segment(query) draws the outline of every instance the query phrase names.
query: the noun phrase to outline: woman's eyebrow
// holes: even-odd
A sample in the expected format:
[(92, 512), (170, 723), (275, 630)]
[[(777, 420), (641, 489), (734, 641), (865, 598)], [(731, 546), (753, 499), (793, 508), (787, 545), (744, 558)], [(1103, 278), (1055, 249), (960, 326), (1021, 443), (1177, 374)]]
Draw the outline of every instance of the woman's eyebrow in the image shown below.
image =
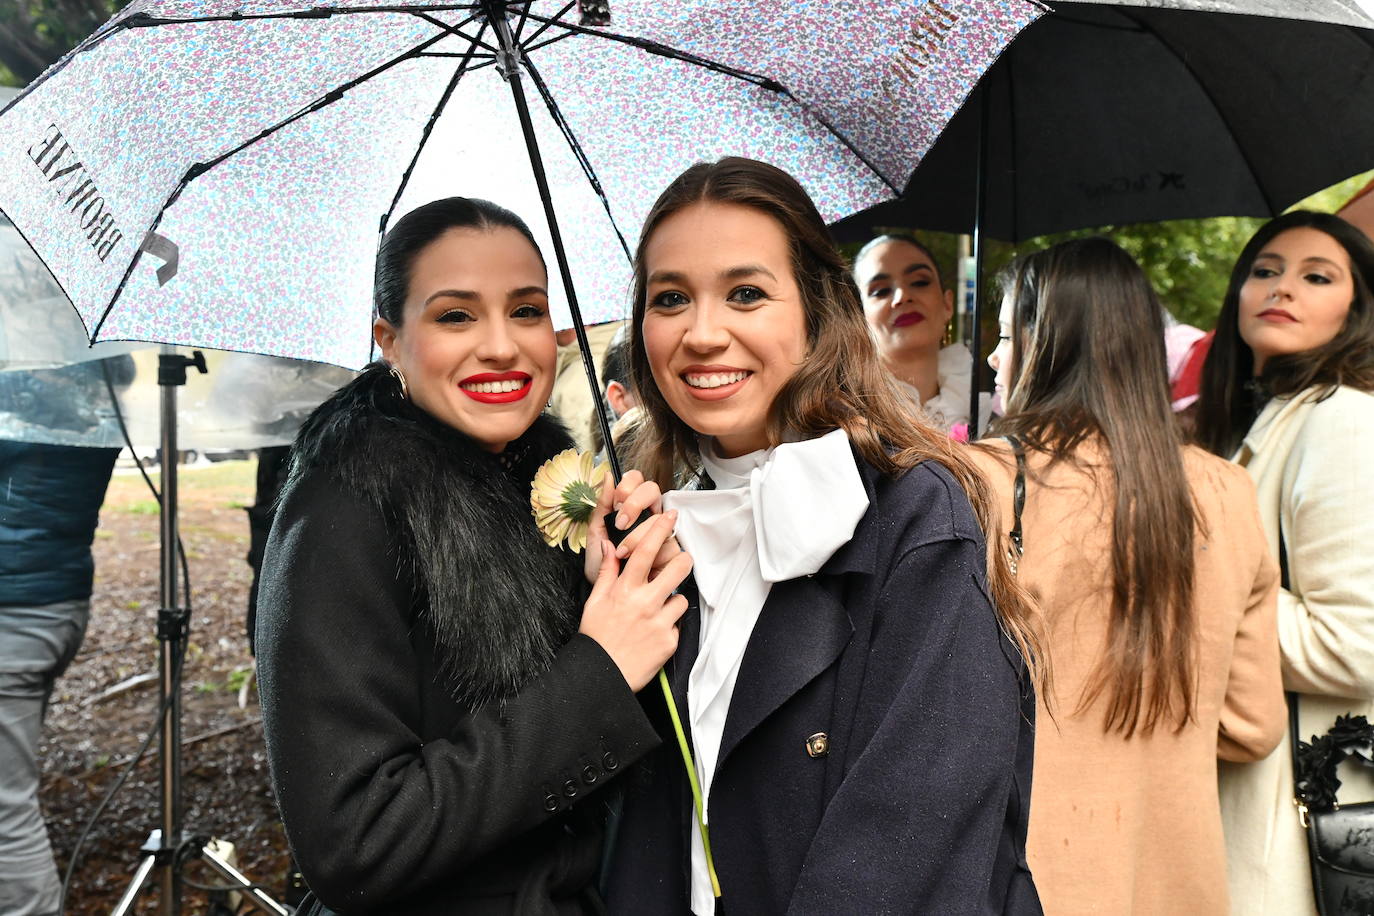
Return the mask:
[(679, 271), (667, 270), (661, 270), (651, 273), (647, 279), (646, 283), (650, 285), (660, 283), (677, 284), (681, 284), (685, 282), (686, 278), (685, 274)]
[(508, 294), (508, 298), (512, 299), (521, 298), (537, 295), (548, 297), (547, 291), (544, 287), (535, 285), (521, 287), (511, 290)]
[(425, 299), (423, 305), (427, 306), (436, 299), (441, 298), (454, 298), (467, 301), (476, 301), (480, 298), (476, 292), (468, 290), (444, 289), (435, 292)]
[(776, 282), (777, 278), (771, 271), (761, 265), (749, 264), (730, 268), (720, 273), (721, 279), (734, 280), (756, 275), (764, 275)]

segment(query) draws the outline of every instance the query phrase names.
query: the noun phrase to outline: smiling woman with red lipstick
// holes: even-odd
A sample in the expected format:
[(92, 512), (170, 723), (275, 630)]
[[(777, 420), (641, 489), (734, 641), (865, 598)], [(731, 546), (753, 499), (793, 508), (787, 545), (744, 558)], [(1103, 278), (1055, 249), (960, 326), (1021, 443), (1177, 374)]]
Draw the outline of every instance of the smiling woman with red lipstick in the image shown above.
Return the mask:
[[(931, 249), (909, 234), (887, 234), (869, 241), (854, 259), (854, 277), (859, 288), (866, 317), (881, 359), (901, 389), (922, 412), (930, 423), (946, 433), (968, 422), (974, 362), (966, 346), (949, 341), (949, 322), (954, 310), (954, 291), (945, 285)], [(980, 418), (989, 417), (990, 397), (980, 411)]]
[[(548, 310), (546, 268), (528, 228), (513, 214), (486, 201), (450, 197), (403, 215), (382, 241), (377, 260), (375, 337), (386, 362), (371, 365), (315, 412), (299, 433), (263, 566), (257, 642), (264, 721), (274, 785), (290, 844), (312, 892), (300, 914), (590, 914), (603, 912), (594, 886), (605, 819), (603, 790), (660, 740), (635, 696), (673, 652), (686, 599), (671, 594), (692, 566), (689, 555), (664, 548), (675, 517), (663, 513), (622, 544), (623, 569), (614, 551), (595, 551), (601, 563), (589, 594), (583, 558), (545, 544), (531, 513), (531, 480), (541, 463), (572, 445), (565, 429), (542, 413), (552, 387), (556, 345)], [(633, 518), (658, 491), (642, 487), (616, 497)]]
[[(1270, 550), (1286, 571), (1278, 607), (1284, 685), (1297, 709), (1301, 741), (1327, 732), (1341, 714), (1374, 718), (1374, 564), (1369, 560), (1374, 525), (1374, 243), (1355, 227), (1332, 215), (1297, 210), (1266, 223), (1247, 244), (1235, 266), (1203, 373), (1197, 430), (1204, 446), (1243, 465), (1254, 479)], [(1227, 837), (1233, 913), (1313, 916), (1316, 912), (1306, 838), (1292, 804), (1295, 795), (1290, 735), (1277, 750), (1259, 763), (1223, 766), (1220, 787)], [(1366, 767), (1341, 769), (1340, 803), (1374, 800), (1374, 779)]]
[(694, 557), (698, 604), (687, 612), (669, 673), (704, 799), (704, 832), (693, 815), (681, 760), (660, 749), (629, 787), (606, 900), (613, 914), (881, 913), (894, 912), (1039, 914), (1041, 909), (1023, 860), (1034, 710), (1032, 609), (1012, 577), (984, 482), (963, 455), (893, 390), (872, 346), (855, 286), (814, 205), (794, 178), (765, 163), (729, 158), (692, 167), (664, 191), (647, 218), (636, 257), (630, 363), (644, 418), (637, 430), (635, 465), (667, 487), (664, 504), (678, 512), (677, 538)]

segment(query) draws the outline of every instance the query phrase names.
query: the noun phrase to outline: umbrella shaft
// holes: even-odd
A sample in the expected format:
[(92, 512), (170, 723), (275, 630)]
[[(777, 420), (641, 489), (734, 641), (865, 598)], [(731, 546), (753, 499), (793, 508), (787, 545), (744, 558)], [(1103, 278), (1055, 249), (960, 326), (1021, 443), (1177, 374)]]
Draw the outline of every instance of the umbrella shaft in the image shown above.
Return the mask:
[(509, 82), (536, 183), (543, 206), (556, 259), (567, 298), (584, 369), (593, 394), (592, 401), (615, 479), (620, 480), (622, 472), (612, 441), (610, 427), (590, 346), (575, 291), (573, 281), (524, 91), (519, 65), (521, 53), (505, 16), (504, 4), (496, 0), (487, 0), (485, 8), (507, 63), (505, 74)]

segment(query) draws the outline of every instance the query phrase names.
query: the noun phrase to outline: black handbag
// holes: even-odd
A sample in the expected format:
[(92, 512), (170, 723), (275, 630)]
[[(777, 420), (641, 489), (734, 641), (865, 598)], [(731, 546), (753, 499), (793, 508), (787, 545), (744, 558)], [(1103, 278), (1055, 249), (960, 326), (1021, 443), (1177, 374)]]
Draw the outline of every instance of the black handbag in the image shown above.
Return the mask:
[[(1340, 715), (1325, 735), (1313, 736), (1311, 742), (1301, 741), (1298, 722), (1299, 694), (1288, 692), (1290, 738), (1295, 788), (1294, 803), (1307, 837), (1312, 885), (1319, 916), (1374, 916), (1374, 801), (1341, 806), (1336, 795), (1342, 782), (1337, 775), (1338, 765), (1350, 756), (1374, 767), (1374, 727), (1365, 716)], [(1283, 588), (1289, 587), (1286, 547), (1280, 530), (1280, 563)]]

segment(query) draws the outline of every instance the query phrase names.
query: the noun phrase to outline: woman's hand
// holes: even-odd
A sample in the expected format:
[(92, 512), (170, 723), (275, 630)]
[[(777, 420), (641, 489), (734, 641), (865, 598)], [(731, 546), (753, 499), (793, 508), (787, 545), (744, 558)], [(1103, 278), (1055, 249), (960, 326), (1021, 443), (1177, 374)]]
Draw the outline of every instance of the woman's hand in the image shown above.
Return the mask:
[[(584, 560), (584, 572), (589, 582), (596, 583), (601, 565), (603, 544), (608, 540), (606, 521), (609, 514), (615, 527), (622, 530), (633, 523), (646, 509), (656, 515), (662, 513), (662, 492), (656, 483), (646, 480), (638, 470), (631, 470), (624, 475), (619, 484), (613, 487), (608, 473), (603, 483), (600, 499), (591, 516)], [(626, 559), (643, 538), (649, 526), (646, 522), (627, 535), (617, 549), (613, 547), (618, 559)], [(665, 566), (681, 549), (675, 538), (668, 536), (652, 566), (655, 571)]]
[(678, 636), (677, 621), (687, 608), (687, 598), (672, 593), (691, 571), (692, 559), (679, 549), (665, 565), (656, 568), (654, 563), (670, 537), (677, 517), (676, 512), (667, 512), (640, 526), (643, 530), (623, 567), (608, 542), (603, 540), (600, 549), (601, 565), (591, 594), (584, 606), (580, 632), (594, 639), (613, 660), (633, 691), (637, 692), (645, 686), (676, 649)]

